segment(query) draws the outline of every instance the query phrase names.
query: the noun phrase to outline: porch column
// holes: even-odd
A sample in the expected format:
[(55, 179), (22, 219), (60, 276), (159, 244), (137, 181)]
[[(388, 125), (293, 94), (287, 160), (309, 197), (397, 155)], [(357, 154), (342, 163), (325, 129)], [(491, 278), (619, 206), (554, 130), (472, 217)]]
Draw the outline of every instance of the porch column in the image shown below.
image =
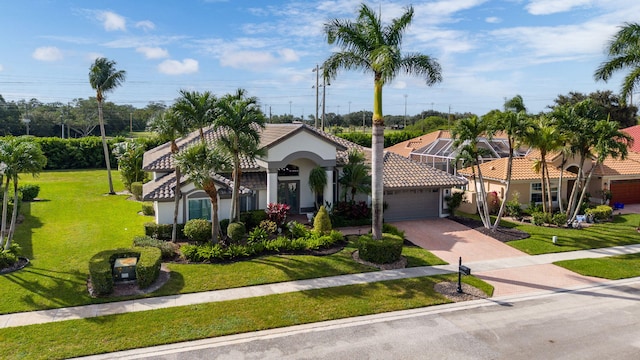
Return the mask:
[[(324, 190), (323, 194), (323, 198), (326, 204), (327, 201), (332, 204), (333, 207), (335, 205), (333, 199), (334, 192), (333, 181), (334, 183), (333, 174), (333, 167), (327, 167), (325, 168), (327, 180), (327, 185)], [(319, 205), (323, 205), (325, 204), (321, 204)]]
[(278, 196), (277, 192), (278, 188), (278, 173), (277, 169), (269, 169), (267, 176), (267, 205), (270, 203), (276, 203)]

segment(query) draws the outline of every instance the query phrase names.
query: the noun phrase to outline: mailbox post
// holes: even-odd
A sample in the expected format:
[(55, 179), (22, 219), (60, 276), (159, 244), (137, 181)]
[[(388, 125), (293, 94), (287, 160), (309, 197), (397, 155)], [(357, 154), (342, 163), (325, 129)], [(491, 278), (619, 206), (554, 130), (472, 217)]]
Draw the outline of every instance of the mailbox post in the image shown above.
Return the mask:
[(458, 293), (462, 293), (461, 280), (462, 275), (469, 275), (471, 274), (471, 270), (469, 267), (465, 266), (462, 265), (462, 260), (460, 256), (459, 258), (459, 265), (458, 278), (457, 291)]

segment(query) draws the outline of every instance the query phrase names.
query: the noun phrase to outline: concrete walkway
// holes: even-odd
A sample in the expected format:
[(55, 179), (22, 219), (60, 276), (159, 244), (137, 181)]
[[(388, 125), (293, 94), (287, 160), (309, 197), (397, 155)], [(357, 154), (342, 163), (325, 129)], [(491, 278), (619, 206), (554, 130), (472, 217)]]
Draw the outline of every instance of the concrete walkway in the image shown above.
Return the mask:
[[(321, 278), (214, 291), (133, 300), (30, 312), (0, 315), (0, 328), (12, 327), (101, 316), (166, 308), (196, 304), (215, 302), (316, 289), (399, 279), (443, 274), (457, 271), (457, 261), (449, 265), (411, 268)], [(635, 245), (532, 256), (527, 255), (469, 262), (464, 263), (471, 268), (473, 274), (481, 274), (490, 281), (513, 281), (508, 279), (489, 279), (500, 271), (506, 271), (510, 274), (529, 272), (532, 266), (554, 266), (549, 264), (554, 261), (584, 258), (595, 258), (640, 252), (640, 244)], [(544, 280), (543, 285), (529, 284), (528, 289), (552, 290), (563, 289), (564, 287), (555, 288)], [(602, 279), (588, 280), (594, 283), (606, 281)]]

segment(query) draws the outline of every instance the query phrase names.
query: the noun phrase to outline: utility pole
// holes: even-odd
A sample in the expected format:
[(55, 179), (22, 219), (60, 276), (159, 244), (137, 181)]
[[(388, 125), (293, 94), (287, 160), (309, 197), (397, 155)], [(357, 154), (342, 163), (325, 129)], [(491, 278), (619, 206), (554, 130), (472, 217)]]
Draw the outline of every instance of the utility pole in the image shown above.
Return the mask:
[(362, 121), (363, 127), (363, 133), (366, 132), (365, 123), (365, 110), (363, 110), (362, 113), (362, 119), (363, 123)]
[(326, 130), (325, 129), (325, 118), (326, 100), (326, 88), (327, 84), (326, 82), (326, 78), (323, 73), (323, 86), (322, 105), (322, 131)]
[(293, 118), (292, 111), (292, 102), (290, 99), (289, 103), (290, 107), (290, 111), (289, 113)]
[(404, 104), (404, 128), (406, 128), (407, 122), (407, 100), (408, 94), (404, 94), (405, 103)]
[(132, 133), (132, 112), (130, 112), (130, 133)]
[(313, 71), (317, 72), (316, 73), (316, 83), (315, 87), (316, 93), (316, 100), (314, 126), (317, 130), (318, 126), (318, 122), (319, 100), (319, 65), (317, 64), (315, 69)]

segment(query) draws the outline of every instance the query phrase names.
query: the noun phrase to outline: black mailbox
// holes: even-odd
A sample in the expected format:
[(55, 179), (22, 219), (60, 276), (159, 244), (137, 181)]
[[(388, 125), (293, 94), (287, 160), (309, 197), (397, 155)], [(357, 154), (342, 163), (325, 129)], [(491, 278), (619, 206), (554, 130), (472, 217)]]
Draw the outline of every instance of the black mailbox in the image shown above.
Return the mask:
[(471, 269), (469, 267), (462, 265), (460, 266), (459, 267), (459, 271), (464, 275), (470, 275), (471, 273)]

